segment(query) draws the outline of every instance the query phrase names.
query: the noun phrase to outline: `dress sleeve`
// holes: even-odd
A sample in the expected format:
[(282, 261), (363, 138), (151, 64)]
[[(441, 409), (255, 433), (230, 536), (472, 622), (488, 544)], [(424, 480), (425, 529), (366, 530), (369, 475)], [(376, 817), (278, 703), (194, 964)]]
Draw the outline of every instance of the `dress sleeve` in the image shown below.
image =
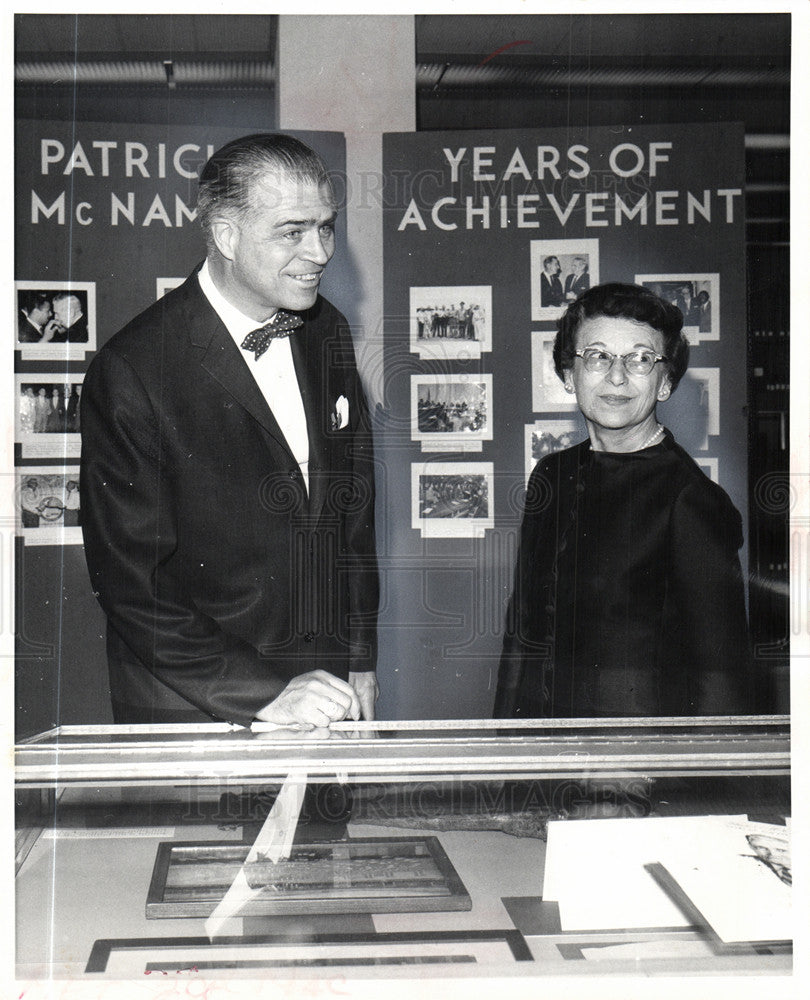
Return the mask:
[(535, 467), (529, 480), (521, 526), (512, 591), (508, 603), (493, 714), (493, 718), (539, 717), (544, 711), (544, 669), (551, 651), (550, 643), (537, 633), (543, 598), (538, 591), (537, 567), (539, 555), (538, 547), (542, 540), (541, 516), (550, 504), (551, 488), (547, 464), (541, 461)]
[(743, 540), (740, 515), (727, 496), (716, 484), (694, 480), (679, 493), (672, 512), (672, 579), (687, 670), (690, 674), (690, 687), (696, 714), (736, 714), (750, 711), (751, 657), (746, 616), (743, 580), (738, 552)]

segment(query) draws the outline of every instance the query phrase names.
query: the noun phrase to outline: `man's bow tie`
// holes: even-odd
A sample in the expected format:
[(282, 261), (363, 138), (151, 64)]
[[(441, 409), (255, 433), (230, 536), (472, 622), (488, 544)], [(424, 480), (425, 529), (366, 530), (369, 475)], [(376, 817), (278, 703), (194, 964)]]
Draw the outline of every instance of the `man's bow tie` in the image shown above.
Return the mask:
[(289, 336), (292, 331), (303, 324), (303, 320), (299, 315), (283, 310), (278, 310), (272, 321), (262, 327), (250, 332), (245, 338), (241, 345), (242, 349), (254, 352), (254, 360), (258, 360), (268, 348), (271, 341), (276, 338), (283, 338)]

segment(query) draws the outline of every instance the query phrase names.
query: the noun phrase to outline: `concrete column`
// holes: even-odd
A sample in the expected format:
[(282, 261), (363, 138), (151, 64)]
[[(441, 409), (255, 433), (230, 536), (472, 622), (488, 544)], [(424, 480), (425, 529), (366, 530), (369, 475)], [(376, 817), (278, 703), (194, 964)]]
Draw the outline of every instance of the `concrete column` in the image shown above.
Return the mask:
[(372, 404), (382, 400), (383, 257), (382, 252), (382, 132), (415, 131), (415, 56), (414, 17), (409, 15), (280, 15), (276, 69), (276, 97), (279, 128), (345, 132), (347, 148), (347, 225), (348, 247), (338, 251), (350, 253), (357, 277), (350, 310), (344, 309), (354, 329), (359, 362)]

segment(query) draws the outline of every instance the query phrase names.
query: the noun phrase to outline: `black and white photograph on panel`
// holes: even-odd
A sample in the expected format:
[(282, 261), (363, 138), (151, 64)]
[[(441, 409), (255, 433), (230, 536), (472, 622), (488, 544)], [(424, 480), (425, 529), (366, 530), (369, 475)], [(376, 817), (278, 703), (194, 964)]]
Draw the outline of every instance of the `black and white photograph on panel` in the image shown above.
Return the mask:
[(15, 413), (15, 442), (20, 445), (22, 458), (79, 458), (81, 449), (81, 420), (80, 409), (83, 374), (49, 372), (20, 374), (15, 375), (17, 406)]
[(577, 416), (570, 419), (540, 419), (531, 424), (525, 425), (525, 469), (527, 481), (537, 463), (550, 454), (567, 449), (584, 440), (586, 435), (582, 420)]
[(696, 404), (700, 418), (700, 425), (704, 430), (699, 446), (701, 452), (709, 449), (709, 437), (719, 435), (721, 431), (720, 406), (720, 382), (721, 374), (718, 367), (706, 367), (690, 367), (683, 380), (683, 388), (689, 389), (696, 394)]
[(545, 320), (554, 321), (560, 317), (567, 306), (593, 285), (599, 284), (599, 241), (595, 239), (532, 240), (530, 246), (531, 288), (531, 318), (535, 321)]
[(17, 468), (16, 506), (17, 530), (23, 537), (25, 545), (81, 545), (81, 510), (78, 466), (59, 468), (53, 466)]
[(553, 352), (556, 332), (549, 330), (531, 332), (532, 400), (532, 412), (573, 412), (577, 410), (576, 397), (566, 391), (562, 380), (555, 370)]
[(183, 277), (156, 277), (156, 299), (159, 299), (169, 291), (181, 285), (186, 279)]
[(410, 287), (410, 350), (427, 359), (464, 359), (480, 357), (481, 353), (492, 351), (492, 286), (470, 286), (458, 285)]
[(426, 462), (412, 464), (412, 527), (420, 531), (423, 537), (482, 537), (486, 529), (494, 526), (493, 494), (494, 476), (493, 464), (485, 462)]
[(476, 375), (475, 374), (411, 375), (411, 400), (412, 440), (421, 442), (423, 451), (481, 451), (483, 441), (492, 440), (492, 374)]
[(85, 355), (96, 350), (96, 309), (95, 282), (18, 280), (15, 284), (16, 316), (15, 349), (20, 350), (22, 360), (84, 360)]
[(684, 319), (683, 329), (690, 343), (696, 345), (703, 341), (715, 341), (720, 339), (720, 275), (715, 274), (636, 274), (635, 282), (646, 287), (680, 309)]

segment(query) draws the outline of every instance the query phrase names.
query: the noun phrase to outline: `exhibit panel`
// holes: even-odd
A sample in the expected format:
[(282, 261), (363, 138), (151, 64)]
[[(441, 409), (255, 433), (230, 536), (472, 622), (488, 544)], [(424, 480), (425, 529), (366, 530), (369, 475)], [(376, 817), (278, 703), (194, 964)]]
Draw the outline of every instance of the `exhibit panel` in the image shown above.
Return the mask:
[(523, 722), (346, 723), (308, 733), (262, 725), (250, 730), (218, 724), (191, 726), (62, 727), (17, 745), (17, 976), (26, 979), (140, 979), (153, 976), (279, 979), (574, 975), (789, 974), (792, 970), (789, 731), (785, 716)]
[[(390, 596), (381, 613), (381, 634), (399, 662), (410, 664), (407, 675), (395, 671), (383, 688), (381, 712), (406, 718), (490, 715), (502, 650), (506, 606), (512, 589), (528, 480), (537, 463), (588, 438), (576, 396), (566, 389), (552, 358), (557, 326), (567, 307), (588, 289), (604, 283), (640, 284), (681, 310), (689, 352), (689, 370), (656, 411), (657, 417), (708, 477), (723, 487), (742, 516), (744, 538), (748, 536), (746, 389), (745, 136), (742, 123), (637, 124), (616, 121), (611, 124), (390, 133), (383, 135), (385, 299), (385, 424), (374, 454), (385, 471), (386, 578)], [(554, 494), (545, 488), (535, 502), (551, 504)], [(608, 714), (594, 702), (589, 714)], [(745, 546), (740, 553), (745, 574), (748, 556)], [(767, 711), (767, 700), (747, 707)], [(564, 714), (547, 708), (528, 714)]]

